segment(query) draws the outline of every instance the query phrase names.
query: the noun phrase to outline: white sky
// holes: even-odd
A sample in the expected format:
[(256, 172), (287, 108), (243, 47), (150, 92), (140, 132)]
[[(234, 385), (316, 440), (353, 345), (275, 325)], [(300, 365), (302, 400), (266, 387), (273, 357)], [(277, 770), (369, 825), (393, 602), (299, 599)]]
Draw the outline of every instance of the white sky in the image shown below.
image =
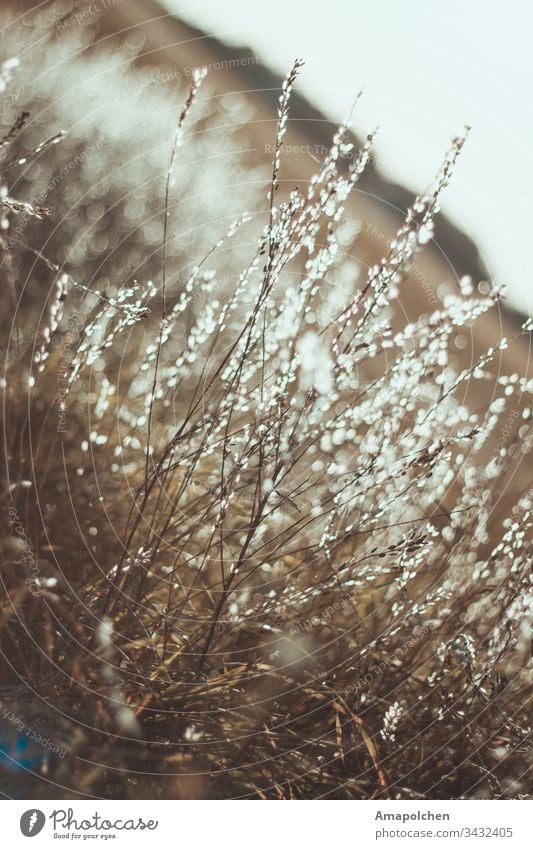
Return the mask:
[(380, 125), (376, 148), (379, 160), (391, 167), (383, 174), (415, 190), (422, 190), (434, 174), (451, 136), (461, 131), (466, 122), (473, 128), (442, 208), (477, 242), (495, 283), (508, 285), (508, 299), (523, 310), (533, 310), (533, 215), (532, 211), (533, 179), (530, 152), (533, 130), (532, 74), (533, 8), (527, 0), (338, 0), (198, 0), (164, 0), (169, 11), (176, 11), (187, 21), (229, 43), (248, 46), (282, 77), (297, 55), (307, 61), (299, 80), (299, 90), (334, 120), (343, 120), (356, 91), (364, 87), (364, 97), (358, 106), (353, 127), (359, 132)]

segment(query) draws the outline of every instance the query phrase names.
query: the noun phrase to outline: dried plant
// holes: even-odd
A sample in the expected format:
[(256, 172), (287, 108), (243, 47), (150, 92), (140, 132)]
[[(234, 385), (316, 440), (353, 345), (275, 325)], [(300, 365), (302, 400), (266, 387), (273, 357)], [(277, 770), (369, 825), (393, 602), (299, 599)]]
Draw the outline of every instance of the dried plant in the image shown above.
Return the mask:
[[(433, 222), (465, 137), (455, 138), (431, 189), (414, 201), (386, 255), (358, 284), (338, 244), (346, 202), (371, 155), (372, 133), (354, 153), (348, 125), (341, 126), (319, 171), (306, 187), (280, 194), (281, 151), (299, 60), (282, 86), (272, 175), (256, 248), (249, 250), (259, 215), (241, 215), (188, 248), (187, 263), (169, 249), (169, 238), (180, 226), (172, 200), (174, 169), (189, 141), (187, 128), (204, 74), (196, 75), (177, 124), (158, 220), (159, 255), (138, 261), (147, 282), (93, 284), (91, 250), (52, 256), (48, 245), (32, 243), (32, 226), (9, 246), (10, 235), (28, 203), (16, 200), (11, 168), (2, 168), (2, 268), (13, 295), (3, 320), (8, 340), (3, 387), (4, 448), (7, 472), (3, 496), (2, 700), (4, 792), (13, 796), (207, 798), (376, 798), (523, 797), (528, 794), (531, 577), (531, 495), (519, 492), (513, 504), (501, 503), (512, 440), (489, 452), (515, 401), (532, 393), (533, 382), (517, 374), (497, 376), (497, 394), (481, 409), (471, 409), (463, 393), (471, 382), (484, 381), (506, 339), (466, 369), (457, 368), (452, 345), (456, 335), (497, 303), (499, 294), (477, 295), (467, 279), (432, 312), (400, 325), (401, 284), (414, 254), (432, 238)], [(33, 342), (27, 358), (12, 355), (25, 308)], [(68, 755), (43, 745), (22, 746), (18, 719)], [(23, 289), (27, 271), (53, 283), (50, 298)], [(4, 161), (25, 131), (22, 116), (5, 138)], [(520, 415), (516, 441), (528, 436), (529, 405)], [(343, 286), (326, 283), (342, 272)]]

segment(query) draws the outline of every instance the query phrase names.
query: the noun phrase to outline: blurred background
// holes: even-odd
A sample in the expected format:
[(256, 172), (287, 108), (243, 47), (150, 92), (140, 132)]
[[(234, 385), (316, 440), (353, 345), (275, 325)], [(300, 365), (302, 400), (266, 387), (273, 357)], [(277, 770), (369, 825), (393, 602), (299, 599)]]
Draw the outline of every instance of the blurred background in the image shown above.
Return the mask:
[(528, 163), (533, 128), (531, 36), (532, 24), (530, 5), (526, 0), (510, 0), (504, 4), (481, 0), (439, 2), (435, 0), (334, 0), (289, 0), (216, 0), (210, 3), (163, 0), (164, 8), (227, 44), (250, 47), (276, 74), (283, 75), (296, 55), (306, 59), (298, 89), (327, 116), (338, 122), (345, 117), (355, 92), (362, 87), (365, 95), (357, 107), (354, 125), (358, 135), (379, 124), (376, 142), (378, 167), (386, 178), (420, 192), (436, 170), (452, 134), (461, 132), (465, 124), (471, 125), (470, 137), (443, 203), (443, 212), (476, 243), (494, 285), (506, 285), (509, 302), (524, 313), (533, 309), (533, 287), (530, 270), (531, 197), (533, 193), (533, 173)]
[[(174, 501), (179, 479), (165, 490), (165, 531), (150, 523), (130, 567), (129, 519), (146, 493), (147, 417), (161, 310), (161, 280), (177, 306), (201, 268), (202, 279), (169, 336), (165, 394), (159, 394), (153, 429), (163, 452), (183, 427), (210, 358), (201, 356), (215, 311), (229, 304), (269, 217), (272, 155), (282, 81), (298, 55), (307, 61), (291, 97), (277, 196), (283, 201), (296, 186), (304, 193), (359, 89), (365, 89), (354, 115), (352, 142), (358, 147), (378, 124), (377, 152), (348, 199), (338, 235), (339, 262), (320, 277), (316, 309), (309, 312), (309, 328), (323, 314), (336, 315), (364, 288), (368, 270), (380, 263), (415, 197), (429, 185), (454, 136), (473, 126), (435, 223), (435, 233), (405, 268), (392, 306), (383, 312), (383, 334), (429, 316), (438, 335), (441, 311), (477, 295), (488, 311), (451, 325), (448, 358), (436, 364), (464, 377), (456, 389), (452, 419), (440, 418), (444, 431), (485, 412), (489, 425), (463, 475), (476, 496), (472, 524), (461, 525), (453, 578), (461, 591), (446, 610), (445, 646), (456, 627), (471, 629), (486, 607), (488, 631), (504, 607), (517, 620), (527, 600), (510, 537), (493, 586), (476, 562), (478, 548), (499, 545), (502, 530), (529, 521), (531, 422), (530, 338), (521, 313), (531, 308), (528, 189), (532, 180), (526, 155), (531, 125), (525, 4), (382, 2), (224, 2), (191, 4), (161, 0), (3, 0), (0, 10), (0, 135), (6, 149), (3, 189), (11, 204), (0, 235), (3, 285), (0, 291), (0, 358), (6, 365), (2, 444), (6, 455), (4, 493), (13, 493), (18, 531), (11, 517), (0, 540), (3, 579), (16, 604), (4, 607), (0, 693), (3, 703), (4, 791), (14, 798), (99, 793), (107, 797), (196, 798), (227, 796), (225, 768), (239, 771), (237, 792), (251, 792), (244, 763), (266, 760), (247, 745), (265, 715), (236, 710), (247, 676), (219, 687), (221, 710), (212, 710), (212, 678), (193, 688), (188, 674), (199, 646), (211, 644), (196, 610), (176, 640), (177, 653), (160, 667), (153, 634), (167, 636), (168, 594), (160, 595), (168, 561), (152, 572), (148, 555), (155, 537), (181, 547), (184, 525), (193, 542), (186, 564), (196, 585), (204, 528), (204, 501), (215, 493), (210, 458), (182, 517)], [(460, 794), (500, 765), (515, 792), (514, 776), (524, 775), (522, 731), (502, 737), (501, 704), (491, 718), (472, 701), (477, 730), (463, 712), (446, 725), (439, 712), (452, 698), (431, 681), (437, 700), (421, 721), (435, 735), (417, 751), (398, 746), (401, 780), (420, 764), (415, 791), (432, 792), (441, 774), (430, 752), (444, 759), (441, 794)], [(133, 683), (125, 705), (114, 672), (101, 674), (115, 656), (105, 615), (119, 561), (140, 602), (148, 583), (146, 626), (134, 610), (118, 645)], [(338, 747), (338, 718), (326, 712), (322, 690), (311, 708), (279, 698), (270, 726), (283, 728), (288, 716), (326, 718), (314, 737)], [(520, 675), (529, 645), (524, 637), (519, 654), (490, 673), (491, 700), (511, 691), (513, 718), (525, 702)], [(314, 776), (317, 748), (302, 762), (292, 734), (279, 747), (266, 735), (267, 756), (284, 781), (293, 774)], [(164, 204), (172, 139), (195, 68), (210, 70), (190, 113), (173, 173), (169, 208)], [(237, 676), (246, 651), (284, 665), (287, 649), (263, 652), (261, 635), (237, 636), (231, 662)], [(356, 382), (381, 443), (380, 420), (366, 396), (382, 374), (372, 346)], [(334, 755), (331, 786), (373, 768), (376, 757), (367, 751), (353, 768)], [(443, 501), (445, 486), (456, 500), (455, 479), (438, 477), (428, 497), (444, 519), (456, 501)], [(245, 706), (279, 697), (278, 684), (260, 678), (242, 699)], [(238, 496), (230, 533), (246, 533), (253, 499)], [(61, 747), (55, 760), (41, 743), (25, 747), (21, 729), (34, 729)], [(391, 684), (380, 674), (373, 731), (377, 737)], [(66, 374), (87, 370), (68, 397), (68, 427), (63, 428)], [(270, 571), (254, 585), (261, 611), (277, 609), (265, 593)], [(371, 586), (372, 645), (385, 621)], [(216, 244), (245, 209), (251, 218), (234, 239)], [(34, 564), (49, 605), (25, 589)], [(337, 668), (327, 629), (322, 668)], [(189, 464), (191, 445), (201, 428), (186, 429), (182, 444)], [(453, 672), (462, 687), (466, 639)], [(287, 273), (301, 275), (308, 255), (301, 252)], [(425, 504), (416, 493), (409, 508), (419, 522)], [(42, 219), (26, 213), (29, 204), (51, 209)], [(353, 675), (354, 642), (341, 651)], [(473, 368), (491, 346), (497, 351), (483, 369)], [(288, 521), (301, 509), (283, 494)], [(482, 609), (469, 606), (470, 587), (484, 600)], [(278, 754), (286, 749), (299, 759), (288, 768)], [(19, 566), (26, 539), (33, 565)], [(439, 581), (451, 558), (435, 558)], [(482, 761), (477, 761), (481, 738), (491, 741)], [(207, 608), (212, 616), (211, 578), (206, 580)], [(441, 429), (423, 453), (431, 460)], [(509, 297), (501, 304), (496, 290), (506, 283)], [(428, 637), (412, 653), (434, 650)], [(237, 310), (230, 331), (240, 332), (242, 319)], [(428, 388), (439, 385), (429, 361)], [(348, 452), (333, 440), (325, 453)], [(363, 487), (362, 515), (372, 512)], [(300, 565), (289, 551), (288, 574)], [(129, 736), (115, 746), (123, 722)], [(116, 297), (122, 297), (120, 318), (114, 317)], [(235, 735), (223, 724), (242, 722)], [(384, 657), (395, 655), (379, 637)]]

